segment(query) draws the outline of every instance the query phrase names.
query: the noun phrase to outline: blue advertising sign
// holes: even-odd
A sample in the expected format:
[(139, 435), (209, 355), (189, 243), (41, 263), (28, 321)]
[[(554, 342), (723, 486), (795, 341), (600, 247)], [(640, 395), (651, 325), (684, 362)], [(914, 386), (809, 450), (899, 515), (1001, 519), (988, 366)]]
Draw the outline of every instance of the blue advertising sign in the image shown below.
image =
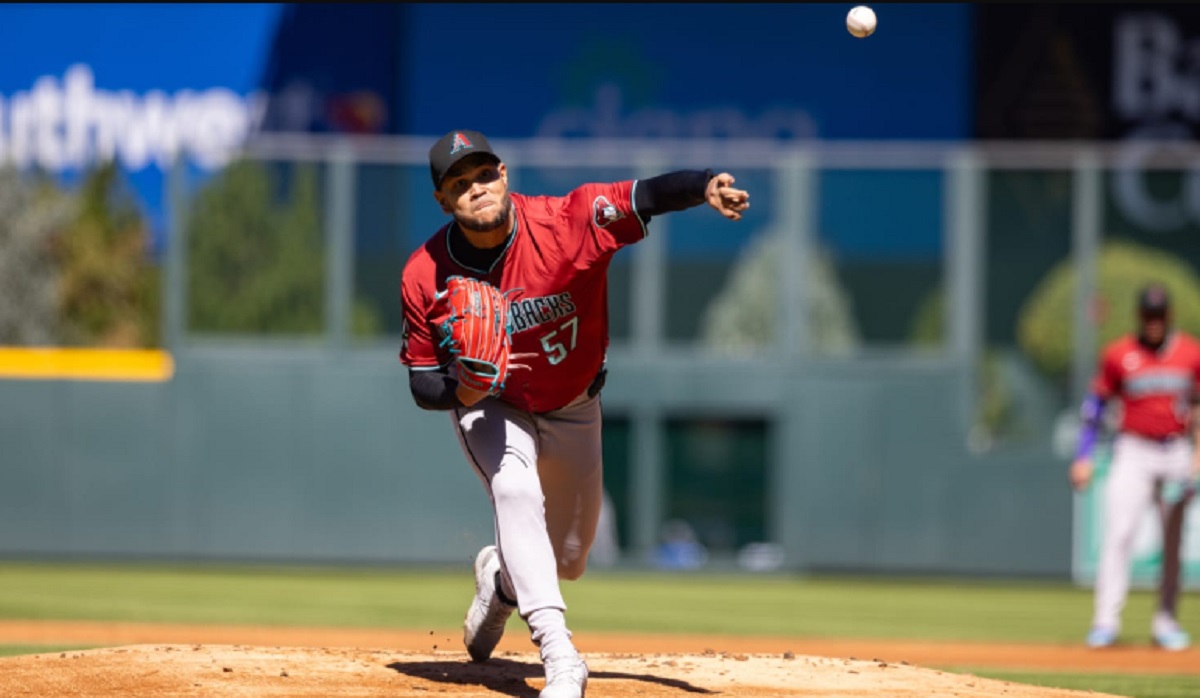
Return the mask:
[(269, 4), (223, 5), (16, 4), (0, 6), (0, 158), (24, 168), (34, 164), (68, 179), (99, 159), (116, 158), (126, 171), (151, 220), (157, 243), (162, 232), (162, 169), (181, 151), (205, 168), (220, 167), (235, 152), (254, 124), (256, 91), (271, 34), (282, 7)]
[(971, 134), (970, 93), (970, 6), (886, 4), (879, 9), (879, 30), (868, 39), (855, 39), (844, 27), (849, 4), (743, 4), (480, 5), (452, 4), (412, 6), (406, 42), (411, 68), (407, 120), (414, 133), (439, 135), (465, 119), (486, 133), (507, 136), (815, 137), (830, 139), (961, 139)]
[[(2, 5), (0, 15), (0, 159), (24, 166), (37, 165), (68, 178), (100, 158), (117, 158), (144, 204), (158, 242), (163, 234), (163, 170), (180, 152), (205, 172), (220, 168), (255, 130), (439, 135), (450, 128), (470, 126), (497, 137), (762, 137), (784, 139), (961, 139), (971, 136), (969, 5), (888, 5), (879, 12), (879, 30), (869, 39), (855, 39), (845, 29), (846, 4), (698, 4), (390, 4)], [(926, 251), (938, 250), (936, 233), (930, 239), (902, 238)]]

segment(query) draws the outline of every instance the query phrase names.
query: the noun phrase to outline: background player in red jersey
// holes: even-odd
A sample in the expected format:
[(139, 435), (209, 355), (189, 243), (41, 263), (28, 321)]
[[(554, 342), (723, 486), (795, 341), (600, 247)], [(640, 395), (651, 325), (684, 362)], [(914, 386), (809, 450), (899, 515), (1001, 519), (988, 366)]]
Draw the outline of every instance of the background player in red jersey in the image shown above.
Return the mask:
[(1069, 478), (1077, 491), (1088, 487), (1093, 471), (1091, 456), (1105, 402), (1118, 397), (1122, 408), (1119, 433), (1114, 442), (1111, 467), (1103, 501), (1103, 536), (1095, 587), (1095, 612), (1087, 643), (1094, 648), (1115, 645), (1120, 629), (1120, 616), (1128, 593), (1132, 550), (1138, 526), (1147, 505), (1156, 503), (1163, 522), (1163, 553), (1158, 608), (1151, 625), (1154, 642), (1165, 649), (1180, 650), (1189, 647), (1190, 639), (1176, 621), (1180, 582), (1180, 558), (1184, 512), (1200, 475), (1200, 431), (1194, 414), (1200, 386), (1200, 342), (1170, 326), (1170, 302), (1164, 287), (1153, 284), (1142, 291), (1138, 300), (1139, 334), (1122, 336), (1104, 349), (1091, 390), (1083, 405), (1084, 428)]
[[(587, 668), (571, 641), (559, 579), (576, 579), (583, 573), (601, 509), (602, 490), (600, 390), (608, 341), (607, 269), (614, 252), (645, 237), (650, 217), (707, 203), (728, 219), (737, 221), (750, 204), (747, 192), (733, 188), (731, 174), (683, 170), (644, 180), (582, 185), (562, 197), (528, 196), (508, 191), (508, 170), (481, 133), (463, 129), (445, 134), (430, 150), (431, 173), (438, 205), (453, 218), (410, 257), (403, 271), (401, 290), (405, 327), (400, 359), (409, 369), (413, 399), (424, 409), (450, 411), (461, 447), (487, 491), (494, 507), (496, 544), (482, 548), (475, 560), (476, 594), (464, 621), (464, 641), (474, 661), (485, 661), (497, 645), (514, 607), (527, 623), (541, 654), (547, 679), (542, 698), (581, 697), (586, 686)], [(512, 357), (526, 367), (512, 371), (498, 394), (481, 393), (457, 382), (455, 364), (438, 335), (448, 313), (442, 300), (448, 276), (479, 277), (511, 295)]]

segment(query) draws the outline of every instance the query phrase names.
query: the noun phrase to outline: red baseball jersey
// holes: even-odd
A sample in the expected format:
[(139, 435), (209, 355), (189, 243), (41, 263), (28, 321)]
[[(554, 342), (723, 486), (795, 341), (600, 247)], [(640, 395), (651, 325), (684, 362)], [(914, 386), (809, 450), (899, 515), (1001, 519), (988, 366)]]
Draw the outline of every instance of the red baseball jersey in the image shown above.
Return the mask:
[(545, 412), (561, 408), (585, 391), (602, 367), (608, 343), (607, 270), (613, 254), (622, 247), (644, 238), (647, 229), (633, 207), (633, 180), (607, 184), (586, 184), (561, 197), (510, 195), (514, 206), (515, 230), (504, 253), (486, 274), (467, 268), (455, 260), (449, 246), (450, 223), (438, 230), (425, 244), (411, 255), (402, 274), (401, 291), (405, 327), (400, 361), (414, 370), (438, 368), (452, 363), (448, 351), (440, 346), (440, 326), (448, 314), (444, 301), (436, 297), (452, 274), (481, 278), (512, 294), (512, 353), (536, 353), (529, 370), (513, 369), (499, 398), (530, 412)]
[(1200, 343), (1190, 336), (1177, 331), (1170, 334), (1159, 353), (1144, 346), (1133, 335), (1127, 335), (1111, 343), (1103, 353), (1098, 371), (1092, 383), (1092, 389), (1101, 399), (1119, 397), (1122, 405), (1121, 430), (1153, 438), (1160, 438), (1183, 434), (1188, 428), (1193, 397), (1200, 388)]

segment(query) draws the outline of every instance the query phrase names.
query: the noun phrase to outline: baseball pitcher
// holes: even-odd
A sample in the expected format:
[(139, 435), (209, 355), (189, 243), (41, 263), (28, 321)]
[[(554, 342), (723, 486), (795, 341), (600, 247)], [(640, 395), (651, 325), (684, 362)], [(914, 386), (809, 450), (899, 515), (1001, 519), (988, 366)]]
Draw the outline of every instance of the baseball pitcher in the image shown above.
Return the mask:
[(464, 620), (464, 642), (473, 661), (486, 661), (497, 645), (514, 608), (527, 623), (547, 674), (541, 698), (580, 698), (586, 689), (587, 666), (572, 644), (559, 579), (574, 580), (583, 574), (603, 501), (600, 398), (608, 339), (607, 270), (614, 252), (645, 237), (650, 217), (707, 203), (728, 219), (738, 221), (750, 202), (729, 173), (679, 171), (644, 180), (582, 185), (562, 197), (530, 196), (508, 191), (508, 169), (480, 132), (459, 129), (446, 134), (429, 150), (434, 199), (451, 220), (409, 257), (400, 282), (405, 327), (400, 359), (409, 369), (412, 398), (424, 409), (449, 411), (462, 451), (486, 490), (494, 511), (495, 544), (484, 547), (475, 559), (476, 593)]
[(1115, 398), (1121, 407), (1119, 432), (1114, 441), (1111, 468), (1103, 496), (1103, 532), (1095, 589), (1094, 621), (1085, 643), (1092, 648), (1115, 645), (1121, 628), (1120, 617), (1129, 591), (1132, 550), (1139, 522), (1147, 506), (1156, 504), (1163, 523), (1163, 554), (1158, 608), (1151, 625), (1154, 644), (1169, 650), (1187, 649), (1191, 637), (1177, 624), (1183, 520), (1186, 506), (1194, 495), (1200, 470), (1200, 451), (1195, 444), (1200, 435), (1194, 413), (1200, 386), (1200, 343), (1183, 332), (1171, 329), (1170, 301), (1164, 287), (1153, 284), (1142, 291), (1138, 300), (1138, 334), (1120, 337), (1104, 349), (1090, 392), (1082, 407), (1084, 426), (1069, 478), (1077, 492), (1087, 487), (1094, 471), (1091, 458), (1105, 404)]

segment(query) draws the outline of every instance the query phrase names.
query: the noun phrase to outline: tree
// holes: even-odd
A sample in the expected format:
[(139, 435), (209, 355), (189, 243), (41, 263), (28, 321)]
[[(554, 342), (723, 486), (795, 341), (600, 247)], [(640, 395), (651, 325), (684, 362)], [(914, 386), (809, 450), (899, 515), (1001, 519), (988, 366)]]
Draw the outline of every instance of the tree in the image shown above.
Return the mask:
[(147, 250), (149, 237), (146, 223), (133, 196), (126, 186), (115, 163), (110, 161), (91, 171), (82, 183), (76, 204), (77, 216), (60, 237), (57, 245), (61, 276), (59, 302), (62, 320), (61, 342), (70, 345), (129, 347), (157, 346), (160, 342), (160, 275)]
[(71, 196), (61, 191), (49, 180), (40, 176), (26, 177), (10, 167), (0, 170), (0, 344), (45, 346), (57, 344), (60, 336), (59, 297), (59, 264), (55, 257), (55, 239), (70, 225), (76, 206)]
[(157, 269), (147, 254), (148, 231), (137, 204), (113, 161), (90, 170), (77, 191), (64, 190), (43, 172), (21, 173), (9, 168), (0, 173), (0, 344), (130, 347), (157, 345), (159, 336), (159, 286)]
[[(1088, 312), (1094, 313), (1096, 323), (1098, 348), (1135, 328), (1136, 298), (1139, 289), (1152, 282), (1162, 282), (1171, 292), (1174, 323), (1177, 328), (1200, 335), (1200, 282), (1190, 265), (1172, 254), (1121, 240), (1111, 240), (1104, 244), (1098, 256), (1096, 270), (1096, 292)], [(1046, 376), (1064, 381), (1071, 367), (1074, 318), (1078, 310), (1075, 301), (1077, 280), (1073, 264), (1067, 259), (1049, 271), (1019, 312), (1018, 344)]]
[[(775, 340), (777, 327), (789, 309), (788, 299), (780, 297), (782, 287), (781, 260), (784, 256), (780, 234), (766, 232), (753, 239), (742, 252), (723, 289), (707, 308), (701, 330), (703, 343), (722, 352), (732, 354), (751, 354), (768, 349)], [(798, 272), (808, 292), (809, 314), (799, 320), (806, 323), (812, 347), (819, 354), (845, 354), (857, 348), (860, 339), (848, 295), (838, 282), (836, 272), (826, 253), (818, 248), (813, 248), (814, 253), (803, 271)]]
[[(251, 161), (238, 161), (216, 175), (194, 200), (188, 223), (188, 271), (189, 329), (204, 332), (267, 334), (319, 334), (323, 329), (325, 268), (316, 171), (310, 166), (296, 166), (289, 172), (279, 166), (270, 167)], [(351, 319), (358, 334), (376, 333), (382, 324), (374, 308), (356, 299)]]

